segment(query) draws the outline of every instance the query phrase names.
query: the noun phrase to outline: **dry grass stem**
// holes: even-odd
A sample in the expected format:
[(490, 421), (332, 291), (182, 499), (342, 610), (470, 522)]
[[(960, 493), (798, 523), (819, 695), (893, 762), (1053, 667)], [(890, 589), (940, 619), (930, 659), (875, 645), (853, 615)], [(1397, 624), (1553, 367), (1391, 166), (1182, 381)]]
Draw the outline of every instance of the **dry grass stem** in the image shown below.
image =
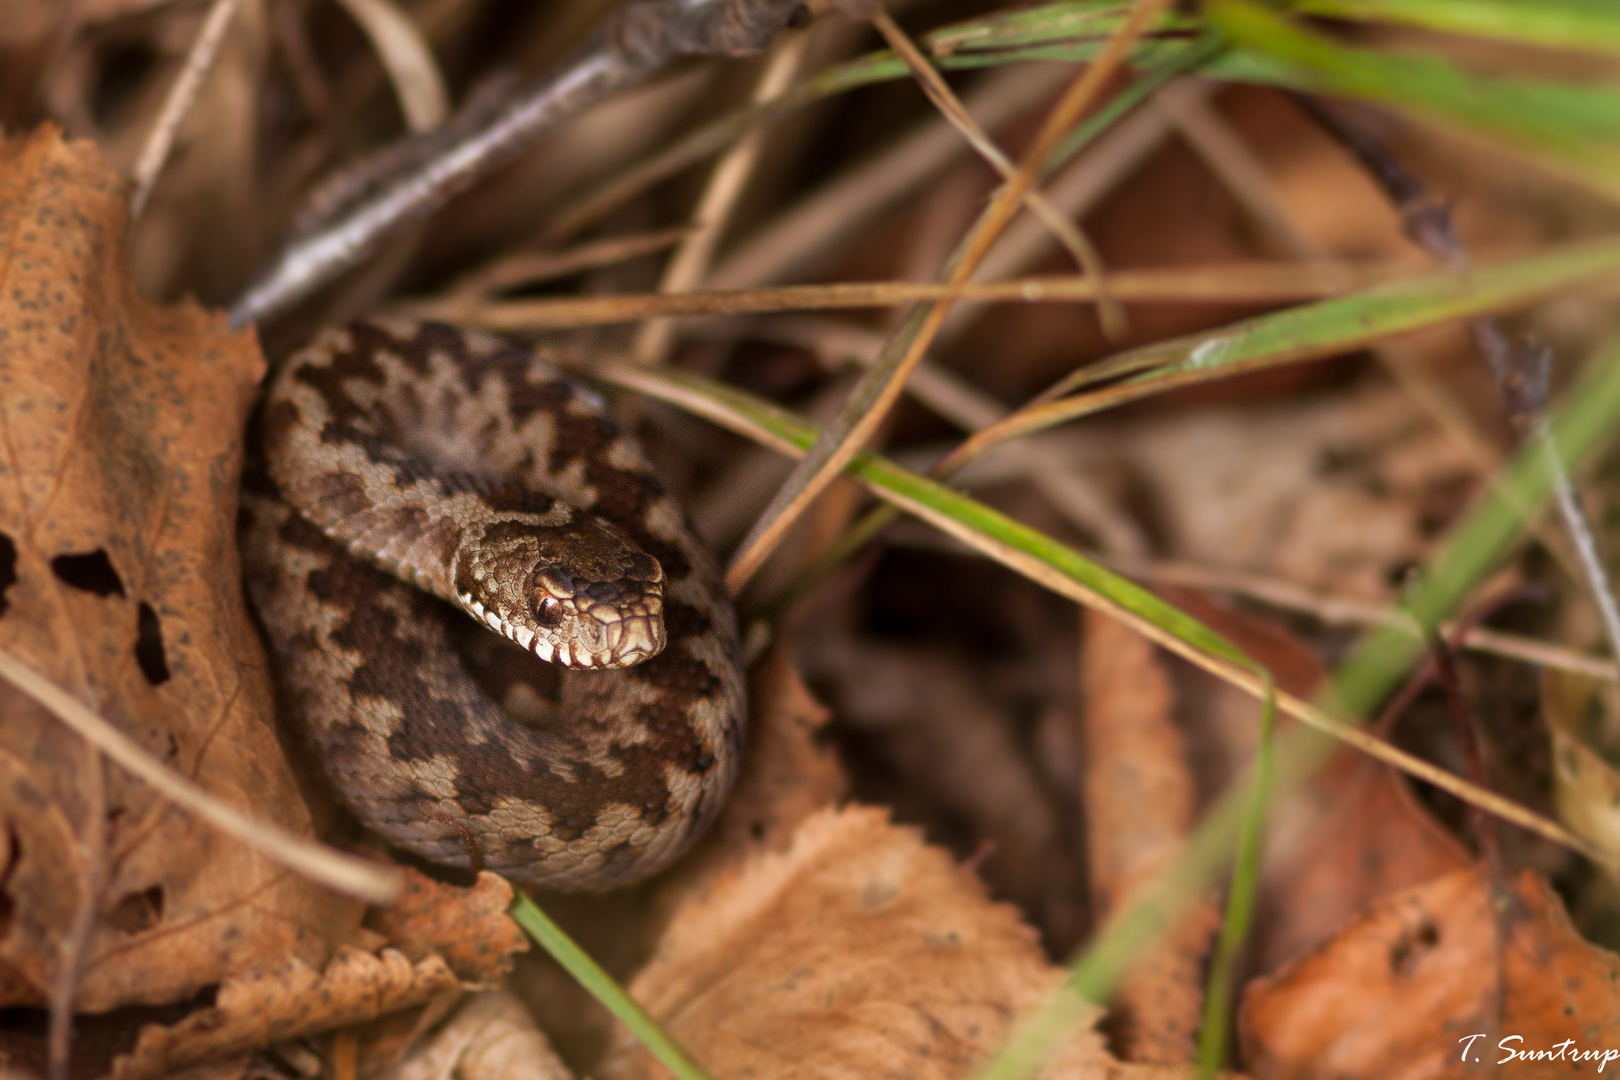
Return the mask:
[(133, 172), (134, 190), (131, 196), (129, 219), (131, 226), (139, 218), (172, 149), (180, 128), (196, 101), (238, 8), (240, 0), (214, 0), (183, 65), (141, 150)]
[[(889, 45), (901, 58), (930, 101), (945, 119), (1007, 183), (1013, 179), (1014, 166), (991, 138), (974, 120), (940, 74), (896, 23), (880, 9), (873, 14), (871, 21)], [(1076, 224), (1070, 220), (1037, 189), (1031, 188), (1022, 196), (1033, 217), (1042, 223), (1066, 250), (1079, 268), (1098, 281), (1098, 312), (1105, 334), (1115, 340), (1122, 338), (1128, 329), (1122, 308), (1111, 297), (1106, 288), (1105, 268), (1100, 255)]]
[(557, 251), (520, 251), (499, 259), (462, 277), (445, 290), (445, 295), (470, 301), (484, 299), (509, 290), (606, 267), (671, 248), (692, 231), (689, 227), (679, 226), (634, 235), (608, 238)]
[[(1144, 580), (1224, 592), (1256, 600), (1276, 608), (1309, 615), (1330, 626), (1399, 626), (1417, 633), (1417, 623), (1404, 613), (1384, 605), (1322, 593), (1271, 576), (1232, 569), (1109, 554), (1098, 557), (1101, 563)], [(1447, 621), (1438, 630), (1445, 639), (1472, 650), (1543, 667), (1620, 682), (1620, 669), (1614, 662), (1572, 649), (1518, 635), (1476, 626), (1465, 626)]]
[[(756, 128), (739, 140), (717, 163), (691, 217), (692, 229), (680, 243), (666, 268), (658, 290), (665, 294), (680, 294), (695, 288), (704, 278), (732, 211), (754, 169), (764, 143), (764, 128)], [(773, 47), (755, 88), (754, 103), (760, 103), (782, 94), (799, 70), (810, 38), (805, 33), (787, 37)], [(672, 335), (672, 325), (668, 320), (650, 319), (642, 325), (631, 351), (640, 363), (655, 364), (663, 361)]]
[[(1070, 303), (1096, 301), (1100, 282), (1089, 275), (1045, 277), (989, 283), (857, 282), (726, 291), (493, 301), (458, 296), (397, 302), (393, 309), (416, 316), (468, 323), (488, 329), (509, 330), (574, 327), (661, 318), (888, 307), (931, 301), (999, 303)], [(1369, 266), (1330, 262), (1296, 264), (1232, 263), (1218, 267), (1119, 271), (1111, 275), (1107, 288), (1116, 299), (1127, 302), (1262, 303), (1336, 296), (1400, 277), (1401, 269), (1395, 264)]]
[[(934, 179), (966, 150), (958, 133), (936, 116), (897, 136), (892, 145), (871, 160), (856, 165), (823, 184), (764, 226), (747, 236), (718, 263), (708, 280), (713, 288), (737, 289), (783, 279), (791, 273), (803, 275), (817, 271), (830, 253), (900, 199)], [(985, 130), (996, 131), (1046, 98), (1063, 83), (1065, 69), (1040, 65), (1017, 65), (990, 71), (968, 94), (963, 106)]]
[[(767, 558), (801, 514), (871, 438), (896, 401), (912, 369), (924, 357), (950, 309), (951, 300), (924, 305), (900, 326), (885, 354), (853, 390), (843, 413), (827, 427), (756, 523), (727, 568), (727, 586), (735, 595)], [(1103, 49), (1049, 113), (1012, 179), (1003, 185), (950, 260), (943, 275), (946, 284), (959, 285), (967, 281), (1035, 183), (1037, 175), (1059, 141), (1095, 101), (1110, 78), (1122, 67), (1130, 50), (1169, 0), (1139, 0)]]
[(449, 112), (447, 90), (431, 50), (412, 21), (389, 0), (337, 0), (362, 27), (388, 74), (408, 126), (414, 132), (424, 132), (442, 123)]
[[(931, 507), (880, 485), (868, 484), (871, 492), (900, 510), (921, 519), (966, 546), (1010, 568), (1051, 591), (1124, 622), (1157, 645), (1263, 702), (1270, 689), (1256, 672), (1203, 651), (1041, 561)], [(1617, 858), (1550, 819), (1403, 750), (1291, 694), (1278, 690), (1274, 697), (1278, 708), (1298, 721), (1488, 813), (1579, 854), (1601, 866), (1617, 867)], [(702, 394), (662, 380), (655, 372), (614, 362), (595, 369), (604, 379), (681, 407), (784, 454), (800, 458), (804, 449)]]

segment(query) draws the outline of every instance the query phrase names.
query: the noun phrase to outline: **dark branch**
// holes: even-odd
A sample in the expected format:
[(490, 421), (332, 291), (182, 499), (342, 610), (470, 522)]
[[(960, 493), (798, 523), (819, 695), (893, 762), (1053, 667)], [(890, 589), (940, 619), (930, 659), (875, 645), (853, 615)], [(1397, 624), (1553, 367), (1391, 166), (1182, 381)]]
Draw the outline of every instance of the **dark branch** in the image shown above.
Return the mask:
[(449, 135), (431, 133), (381, 151), (382, 165), (363, 165), (354, 172), (363, 182), (339, 188), (335, 199), (330, 191), (283, 250), (255, 278), (229, 308), (234, 328), (278, 314), (370, 256), (403, 226), (425, 218), (452, 197), (507, 162), (562, 121), (685, 55), (743, 56), (760, 50), (798, 11), (802, 0), (637, 0), (614, 16), (554, 74), (496, 110), (479, 101), (444, 128)]
[[(1448, 202), (1429, 196), (1418, 179), (1405, 169), (1387, 148), (1314, 99), (1298, 94), (1294, 100), (1319, 126), (1349, 150), (1380, 187), (1399, 214), (1405, 234), (1446, 268), (1460, 273), (1470, 269), (1469, 255), (1454, 231)], [(1547, 406), (1551, 354), (1536, 341), (1528, 339), (1512, 345), (1494, 317), (1482, 317), (1469, 320), (1471, 334), (1500, 388), (1513, 427), (1522, 436), (1542, 417)]]

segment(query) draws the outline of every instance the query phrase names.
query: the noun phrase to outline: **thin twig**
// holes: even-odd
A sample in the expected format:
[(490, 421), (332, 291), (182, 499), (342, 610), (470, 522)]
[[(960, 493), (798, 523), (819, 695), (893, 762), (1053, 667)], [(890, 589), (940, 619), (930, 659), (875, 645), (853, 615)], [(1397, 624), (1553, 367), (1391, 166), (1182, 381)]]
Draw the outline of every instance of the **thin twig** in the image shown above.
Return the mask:
[(488, 123), (463, 136), (428, 160), (416, 163), (309, 235), (297, 238), (256, 277), (230, 307), (230, 324), (236, 328), (278, 314), (365, 259), (403, 226), (428, 216), (450, 198), (508, 161), (563, 120), (685, 55), (741, 56), (757, 52), (800, 6), (799, 0), (646, 0), (628, 5), (606, 23), (558, 72), (515, 100)]
[[(1611, 654), (1620, 662), (1620, 607), (1592, 530), (1551, 437), (1547, 416), (1551, 352), (1535, 341), (1525, 341), (1515, 348), (1493, 317), (1482, 316), (1469, 320), (1469, 328), (1496, 381), (1513, 427), (1525, 443), (1540, 443), (1546, 452), (1556, 505), (1573, 544), (1580, 572), (1600, 619)], [(1375, 180), (1399, 214), (1406, 234), (1442, 265), (1460, 273), (1470, 269), (1470, 258), (1453, 227), (1449, 206), (1429, 196), (1417, 178), (1407, 171), (1387, 148), (1325, 106), (1308, 97), (1295, 94), (1295, 100), (1309, 117), (1349, 150)]]
[(246, 814), (208, 794), (151, 757), (133, 741), (71, 695), (16, 657), (0, 650), (0, 678), (4, 678), (43, 705), (102, 754), (170, 800), (230, 836), (250, 846), (267, 857), (327, 887), (378, 904), (392, 903), (403, 884), (395, 869), (350, 856), (291, 835)]
[(476, 302), (506, 291), (617, 264), (671, 248), (692, 231), (688, 227), (679, 226), (645, 233), (605, 238), (558, 251), (518, 251), (495, 260), (455, 280), (442, 291), (446, 296)]
[(198, 97), (203, 83), (217, 56), (241, 0), (215, 0), (200, 29), (180, 73), (165, 100), (161, 111), (141, 151), (133, 172), (134, 188), (130, 202), (129, 220), (132, 224), (139, 218), (168, 157), (180, 128)]

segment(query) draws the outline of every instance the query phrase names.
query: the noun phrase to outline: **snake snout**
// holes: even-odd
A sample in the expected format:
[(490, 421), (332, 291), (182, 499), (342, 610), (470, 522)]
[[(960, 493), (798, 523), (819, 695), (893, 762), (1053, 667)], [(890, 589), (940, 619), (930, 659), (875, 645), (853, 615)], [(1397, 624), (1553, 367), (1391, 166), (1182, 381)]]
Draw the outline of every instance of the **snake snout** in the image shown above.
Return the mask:
[(584, 668), (625, 667), (656, 656), (665, 644), (661, 582), (639, 576), (608, 580), (583, 581), (553, 567), (537, 568), (531, 580), (531, 619), (536, 631), (529, 647), (539, 658), (566, 666)]

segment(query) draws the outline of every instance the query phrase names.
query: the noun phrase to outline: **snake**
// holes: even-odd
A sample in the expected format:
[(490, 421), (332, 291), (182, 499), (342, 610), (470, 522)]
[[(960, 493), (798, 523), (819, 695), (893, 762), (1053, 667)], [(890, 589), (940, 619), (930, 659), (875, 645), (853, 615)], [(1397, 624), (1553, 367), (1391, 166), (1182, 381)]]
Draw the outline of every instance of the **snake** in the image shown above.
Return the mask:
[(713, 819), (736, 774), (746, 719), (734, 612), (716, 566), (636, 442), (610, 420), (600, 397), (563, 373), (546, 346), (524, 349), (485, 333), (438, 323), (373, 318), (324, 330), (273, 373), (256, 422), (263, 467), (243, 491), (241, 541), (248, 594), (267, 639), (281, 712), (335, 794), (365, 829), (412, 857), (441, 867), (494, 870), (522, 883), (596, 892), (654, 874), (680, 855)]

